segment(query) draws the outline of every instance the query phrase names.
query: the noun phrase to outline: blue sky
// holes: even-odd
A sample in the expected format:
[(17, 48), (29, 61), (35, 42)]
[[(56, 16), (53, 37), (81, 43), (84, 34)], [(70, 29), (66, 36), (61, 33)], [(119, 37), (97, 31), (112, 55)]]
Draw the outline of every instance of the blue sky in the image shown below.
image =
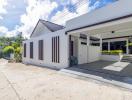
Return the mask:
[(101, 7), (105, 5), (113, 2), (117, 0), (0, 0), (0, 36), (13, 36), (19, 33), (19, 32), (23, 32), (23, 34), (25, 37), (29, 37), (34, 27), (38, 20), (38, 19), (42, 19), (51, 21), (59, 24), (63, 24), (64, 25), (66, 21), (70, 19), (78, 16), (93, 10)]

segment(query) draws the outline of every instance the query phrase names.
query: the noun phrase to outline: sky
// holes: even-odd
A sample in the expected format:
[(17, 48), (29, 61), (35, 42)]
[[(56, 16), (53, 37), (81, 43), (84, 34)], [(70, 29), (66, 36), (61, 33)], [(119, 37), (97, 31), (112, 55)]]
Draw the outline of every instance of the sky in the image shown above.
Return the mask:
[(23, 36), (28, 38), (32, 32), (35, 26), (39, 19), (47, 20), (61, 25), (65, 25), (65, 22), (73, 18), (89, 12), (104, 6), (113, 2), (117, 0), (0, 0), (0, 36), (4, 36), (9, 37), (15, 36), (21, 32), (22, 32)]

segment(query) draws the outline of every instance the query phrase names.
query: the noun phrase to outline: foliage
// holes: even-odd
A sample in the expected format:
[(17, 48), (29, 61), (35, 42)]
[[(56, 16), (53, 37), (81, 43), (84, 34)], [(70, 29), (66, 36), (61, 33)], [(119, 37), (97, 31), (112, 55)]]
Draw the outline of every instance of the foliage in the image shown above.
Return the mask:
[(15, 50), (15, 54), (16, 53), (20, 54), (22, 52), (22, 48), (21, 47), (17, 47)]
[(132, 43), (128, 43), (128, 46), (132, 46)]
[(109, 51), (106, 50), (102, 51), (102, 54), (107, 55), (118, 55), (123, 53), (123, 51), (121, 50), (111, 50)]
[(16, 62), (21, 62), (22, 60), (22, 51), (21, 47), (17, 47), (15, 50), (14, 57)]
[(6, 55), (10, 55), (8, 54), (14, 53), (15, 50), (14, 49), (12, 46), (7, 46), (3, 49), (3, 53)]
[(17, 47), (20, 47), (20, 44), (16, 42), (14, 42), (10, 45), (13, 47), (15, 48), (13, 49), (17, 49)]
[(21, 62), (22, 60), (22, 54), (16, 53), (15, 52), (14, 57), (16, 62)]
[(0, 55), (4, 56), (3, 55), (7, 57), (10, 57), (8, 56), (12, 53), (14, 53), (14, 59), (16, 62), (20, 62), (22, 59), (22, 51), (21, 53), (22, 49), (21, 51), (22, 43), (22, 41), (26, 40), (23, 38), (21, 33), (16, 36), (14, 37), (0, 37), (0, 46), (2, 50), (2, 54)]

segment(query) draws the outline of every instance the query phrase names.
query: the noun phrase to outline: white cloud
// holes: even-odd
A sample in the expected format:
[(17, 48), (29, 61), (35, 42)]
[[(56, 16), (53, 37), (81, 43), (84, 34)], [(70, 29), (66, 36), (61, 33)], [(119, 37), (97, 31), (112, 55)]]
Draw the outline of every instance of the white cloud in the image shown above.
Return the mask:
[(7, 31), (4, 36), (7, 37), (12, 37), (18, 35), (15, 33), (19, 32), (17, 30), (13, 30), (11, 31)]
[(21, 16), (21, 21), (22, 25), (19, 29), (19, 31), (22, 31), (24, 36), (28, 36), (29, 37), (34, 27), (39, 19), (43, 19), (47, 20), (49, 15), (53, 9), (57, 7), (58, 6), (57, 3), (53, 2), (50, 2), (50, 0), (43, 0), (45, 1), (41, 0), (43, 1), (38, 0), (40, 1), (36, 0), (27, 0), (27, 2), (26, 2), (28, 6), (27, 5), (26, 12), (26, 13)]
[(89, 11), (88, 7), (89, 3), (88, 0), (83, 0), (79, 2), (76, 2), (79, 0), (72, 0), (73, 3), (76, 4), (77, 7), (76, 12), (72, 13), (74, 12), (67, 11), (69, 10), (66, 8), (62, 11), (60, 12), (59, 10), (56, 14), (56, 15), (51, 18), (51, 21), (59, 24), (63, 24), (64, 25), (66, 21), (78, 16), (79, 16), (88, 12)]
[(77, 11), (78, 15), (81, 15), (86, 13), (90, 11), (90, 8), (88, 7), (89, 5), (89, 1), (87, 0), (82, 0), (82, 2), (80, 2), (77, 6)]
[(6, 9), (4, 8), (6, 7), (8, 3), (7, 4), (7, 0), (0, 0), (0, 20), (4, 19), (3, 18), (2, 15), (7, 13)]
[[(77, 13), (69, 12), (68, 9), (65, 8), (63, 11), (58, 11), (55, 16), (54, 15), (51, 19), (51, 21), (55, 23), (64, 25), (66, 21), (73, 18), (77, 16)], [(66, 14), (66, 15), (65, 16), (65, 14)]]
[(7, 4), (7, 0), (0, 0), (0, 14), (6, 14), (7, 12), (5, 8), (6, 5), (7, 7), (8, 2)]
[(3, 26), (0, 26), (0, 33), (6, 33), (8, 30), (9, 29)]
[(4, 19), (2, 18), (4, 17), (0, 16), (0, 20)]
[(7, 27), (3, 26), (0, 26), (0, 36), (4, 36), (9, 37), (16, 36), (16, 34), (18, 31), (17, 32), (17, 27), (15, 27), (15, 29), (11, 31), (9, 31)]
[(100, 5), (100, 1), (96, 1), (92, 7), (91, 6), (90, 10), (94, 10), (95, 9)]

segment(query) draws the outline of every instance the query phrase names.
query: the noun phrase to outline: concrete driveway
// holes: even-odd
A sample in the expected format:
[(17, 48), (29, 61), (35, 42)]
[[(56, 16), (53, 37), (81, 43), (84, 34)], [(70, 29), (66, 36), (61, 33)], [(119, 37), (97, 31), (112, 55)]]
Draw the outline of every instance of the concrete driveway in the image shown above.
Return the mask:
[(121, 62), (107, 61), (96, 61), (91, 63), (78, 65), (76, 66), (72, 66), (77, 68), (89, 70), (96, 71), (104, 73), (113, 75), (118, 76), (127, 77), (131, 77), (132, 79), (132, 63), (126, 62)]
[(58, 73), (58, 71), (53, 70), (45, 68), (43, 68), (35, 66), (19, 64), (20, 63), (15, 64), (7, 63), (6, 60), (0, 60), (0, 100), (107, 100), (131, 100), (132, 96), (132, 92), (128, 90), (123, 89), (112, 85), (103, 83), (90, 79), (85, 80), (74, 78)]

